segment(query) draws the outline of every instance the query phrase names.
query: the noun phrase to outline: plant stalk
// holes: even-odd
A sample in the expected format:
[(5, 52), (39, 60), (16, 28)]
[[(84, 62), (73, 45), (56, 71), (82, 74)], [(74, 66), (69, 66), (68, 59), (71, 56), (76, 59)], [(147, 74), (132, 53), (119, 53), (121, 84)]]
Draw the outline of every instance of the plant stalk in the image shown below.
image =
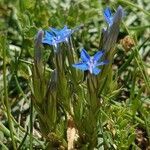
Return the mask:
[(11, 108), (8, 98), (7, 84), (6, 71), (6, 43), (7, 45), (5, 36), (3, 36), (2, 40), (3, 40), (2, 44), (3, 43), (2, 47), (3, 49), (3, 77), (4, 91), (4, 100), (6, 107), (7, 114), (9, 127), (10, 131), (10, 135), (12, 140), (13, 149), (16, 150), (17, 150), (14, 136), (13, 127), (13, 123), (11, 119)]

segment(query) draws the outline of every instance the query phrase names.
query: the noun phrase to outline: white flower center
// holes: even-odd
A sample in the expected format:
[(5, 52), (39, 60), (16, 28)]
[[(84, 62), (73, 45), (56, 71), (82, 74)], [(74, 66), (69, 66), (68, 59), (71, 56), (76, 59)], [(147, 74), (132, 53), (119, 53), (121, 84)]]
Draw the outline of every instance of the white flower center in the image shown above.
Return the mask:
[(93, 68), (95, 67), (96, 61), (95, 62), (92, 56), (88, 62), (87, 62), (89, 69), (90, 73), (93, 73)]

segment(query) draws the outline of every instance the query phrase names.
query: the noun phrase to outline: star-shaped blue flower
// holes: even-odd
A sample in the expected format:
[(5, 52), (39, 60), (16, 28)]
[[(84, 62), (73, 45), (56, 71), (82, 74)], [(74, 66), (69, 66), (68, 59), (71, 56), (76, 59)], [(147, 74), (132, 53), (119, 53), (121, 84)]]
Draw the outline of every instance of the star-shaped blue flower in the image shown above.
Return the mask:
[(83, 71), (89, 70), (90, 73), (96, 75), (98, 75), (101, 71), (102, 70), (97, 67), (100, 66), (104, 65), (108, 63), (108, 61), (100, 61), (101, 57), (104, 55), (104, 51), (98, 51), (94, 56), (90, 56), (86, 51), (85, 49), (82, 49), (81, 54), (81, 59), (82, 61), (78, 63), (71, 65), (74, 67)]
[(75, 30), (76, 32), (76, 29), (72, 30), (67, 28), (69, 27), (65, 26), (64, 27), (63, 29), (50, 28), (50, 29), (49, 31), (45, 31), (45, 37), (44, 35), (42, 43), (45, 44), (53, 45), (53, 46), (57, 47), (57, 44), (64, 42), (68, 42), (68, 40), (71, 35)]
[(114, 17), (118, 17), (118, 16), (120, 13), (123, 14), (123, 10), (121, 6), (119, 6), (115, 14), (113, 16), (109, 7), (107, 7), (104, 11), (104, 17), (109, 27), (111, 27), (114, 22), (114, 21), (116, 18)]

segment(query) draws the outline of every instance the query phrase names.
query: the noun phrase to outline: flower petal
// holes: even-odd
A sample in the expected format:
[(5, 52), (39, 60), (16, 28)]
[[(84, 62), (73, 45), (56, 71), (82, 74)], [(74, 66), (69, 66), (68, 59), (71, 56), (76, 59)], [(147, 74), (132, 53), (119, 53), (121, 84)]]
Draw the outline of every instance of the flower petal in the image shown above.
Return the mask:
[(104, 11), (104, 17), (109, 26), (111, 26), (113, 22), (113, 17), (111, 11), (109, 7), (107, 7)]
[(73, 64), (72, 65), (72, 66), (83, 71), (88, 70), (88, 65), (86, 63), (80, 62), (81, 63)]
[(85, 49), (82, 49), (81, 54), (81, 58), (83, 62), (85, 62), (89, 61), (90, 57), (88, 53), (87, 53)]
[(93, 67), (92, 73), (96, 75), (98, 75), (101, 71), (102, 70), (96, 67), (94, 69)]
[(104, 51), (99, 51), (93, 56), (93, 60), (97, 62), (97, 60), (98, 62), (103, 55), (104, 55)]
[(107, 7), (104, 11), (104, 15), (106, 18), (110, 18), (112, 15), (111, 11), (109, 7)]
[(45, 33), (44, 37), (42, 41), (43, 44), (45, 44), (54, 45), (52, 44), (54, 39), (53, 38), (53, 34), (52, 36), (51, 32), (45, 31)]

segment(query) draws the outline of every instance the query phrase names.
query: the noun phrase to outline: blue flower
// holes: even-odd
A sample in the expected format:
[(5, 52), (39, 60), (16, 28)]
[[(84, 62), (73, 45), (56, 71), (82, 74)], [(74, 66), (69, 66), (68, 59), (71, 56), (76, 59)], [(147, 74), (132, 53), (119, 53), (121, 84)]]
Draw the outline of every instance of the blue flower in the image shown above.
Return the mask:
[(111, 27), (113, 24), (116, 19), (117, 21), (118, 16), (120, 19), (119, 15), (121, 15), (122, 18), (123, 14), (123, 10), (121, 6), (119, 6), (115, 14), (113, 16), (109, 7), (107, 7), (104, 11), (104, 17), (109, 27)]
[(109, 26), (110, 27), (113, 23), (113, 17), (111, 11), (109, 7), (107, 7), (104, 11), (104, 17)]
[(76, 29), (72, 30), (67, 28), (69, 27), (65, 26), (64, 27), (63, 29), (50, 28), (50, 29), (49, 31), (45, 31), (45, 35), (42, 42), (43, 44), (47, 44), (52, 45), (56, 47), (57, 47), (57, 44), (64, 42), (68, 42), (68, 40), (73, 32), (77, 30)]
[(82, 61), (78, 63), (71, 65), (74, 67), (83, 71), (89, 70), (90, 73), (96, 75), (98, 75), (101, 71), (102, 70), (97, 67), (100, 66), (104, 65), (108, 63), (108, 61), (100, 61), (101, 57), (104, 55), (104, 51), (98, 51), (94, 56), (90, 56), (86, 51), (85, 49), (82, 49), (81, 54), (81, 59)]

